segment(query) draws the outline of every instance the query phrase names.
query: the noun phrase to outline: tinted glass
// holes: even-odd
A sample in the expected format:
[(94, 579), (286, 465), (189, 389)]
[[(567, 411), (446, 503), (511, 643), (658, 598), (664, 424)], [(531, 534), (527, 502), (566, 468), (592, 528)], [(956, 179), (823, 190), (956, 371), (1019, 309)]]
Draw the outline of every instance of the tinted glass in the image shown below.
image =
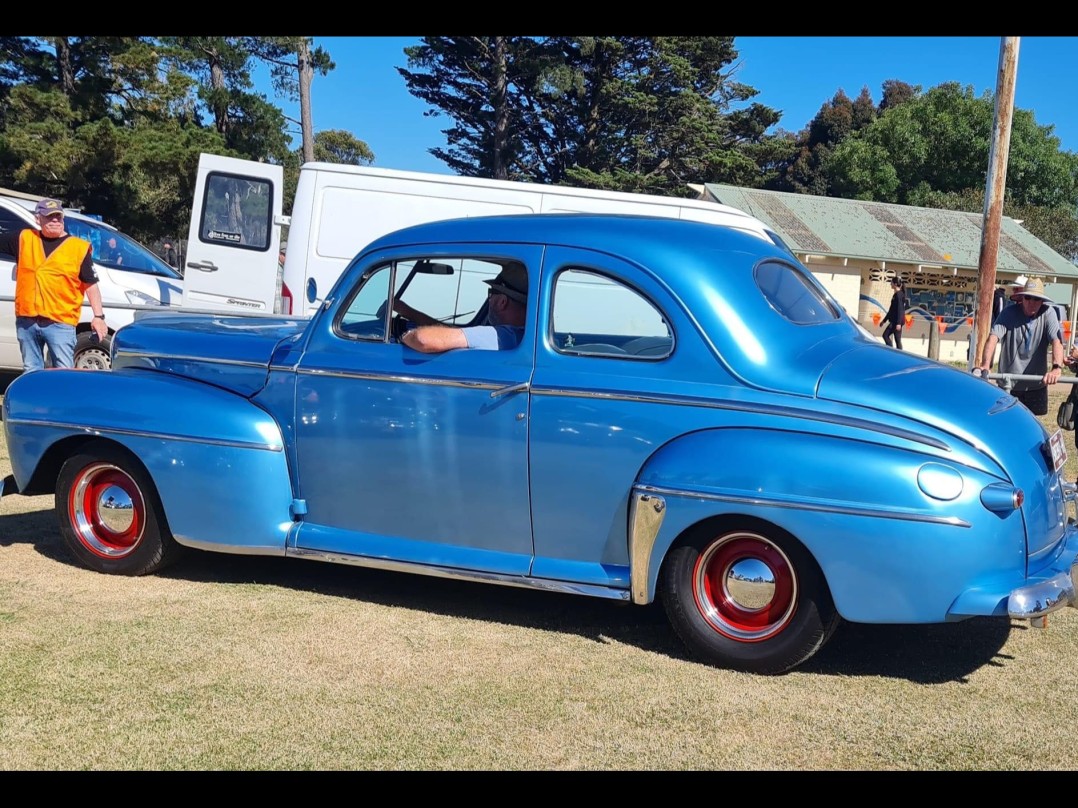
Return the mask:
[(756, 284), (772, 307), (788, 320), (800, 324), (828, 323), (840, 318), (840, 314), (836, 306), (821, 289), (799, 271), (788, 265), (770, 261), (759, 265), (755, 272)]
[(91, 242), (94, 261), (109, 267), (140, 273), (167, 277), (173, 279), (181, 279), (182, 275), (143, 245), (124, 234), (100, 224), (67, 216), (65, 220), (65, 230), (70, 234)]

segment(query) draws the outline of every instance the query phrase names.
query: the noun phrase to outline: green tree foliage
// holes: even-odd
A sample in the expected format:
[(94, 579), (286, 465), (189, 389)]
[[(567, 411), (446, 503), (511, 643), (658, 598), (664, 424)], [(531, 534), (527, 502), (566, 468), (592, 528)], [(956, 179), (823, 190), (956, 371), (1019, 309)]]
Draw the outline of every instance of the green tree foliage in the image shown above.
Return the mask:
[(795, 148), (786, 164), (776, 170), (767, 185), (769, 189), (831, 196), (831, 180), (824, 168), (838, 145), (846, 141), (852, 133), (861, 131), (873, 123), (877, 115), (869, 90), (865, 86), (855, 101), (851, 99), (840, 89), (832, 99), (824, 104), (802, 133), (795, 140)]
[(534, 178), (523, 169), (524, 160), (520, 135), (525, 122), (523, 116), (514, 117), (515, 111), (527, 106), (536, 67), (542, 56), (535, 41), (525, 37), (425, 37), (421, 44), (404, 49), (409, 69), (397, 67), (410, 92), (431, 105), (425, 116), (447, 115), (454, 123), (443, 131), (448, 144), (446, 148), (434, 147), (427, 150), (460, 175), (522, 180)]
[(311, 84), (316, 73), (324, 76), (336, 67), (328, 53), (322, 47), (314, 47), (310, 37), (293, 36), (289, 37), (247, 37), (245, 43), (250, 52), (269, 65), (272, 82), (276, 93), (299, 103), (301, 120), (293, 122), (300, 124), (301, 150), (304, 161), (314, 160), (315, 139), (310, 96)]
[[(831, 195), (912, 205), (982, 211), (994, 122), (994, 100), (990, 92), (976, 98), (971, 87), (946, 82), (922, 94), (904, 96), (902, 102), (892, 104), (874, 122), (838, 143), (821, 167)], [(1062, 151), (1051, 126), (1039, 126), (1029, 110), (1014, 109), (1008, 158), (1004, 212), (1024, 221), (1028, 229), (1065, 256), (1074, 256), (1073, 227), (1066, 225), (1067, 213), (1073, 219), (1078, 200), (1078, 154)]]
[[(252, 72), (258, 58), (279, 58), (289, 44), (276, 37), (183, 37), (0, 37), (0, 53), (5, 59), (0, 74), (0, 185), (63, 199), (66, 204), (99, 214), (145, 242), (186, 231), (199, 154), (207, 152), (285, 164), (291, 155), (283, 112), (253, 90)], [(347, 142), (338, 140), (339, 151), (327, 151), (327, 160), (349, 155)], [(332, 67), (324, 51), (316, 50), (322, 65)], [(287, 68), (274, 62), (275, 71)]]
[(411, 92), (432, 106), (425, 115), (446, 115), (455, 122), (444, 131), (449, 147), (429, 151), (462, 175), (684, 195), (690, 182), (728, 182), (758, 186), (789, 149), (788, 139), (764, 134), (778, 119), (778, 112), (757, 103), (735, 111), (734, 105), (751, 99), (757, 91), (733, 79), (736, 50), (731, 37), (427, 37), (422, 44), (405, 50), (409, 69), (398, 68)]

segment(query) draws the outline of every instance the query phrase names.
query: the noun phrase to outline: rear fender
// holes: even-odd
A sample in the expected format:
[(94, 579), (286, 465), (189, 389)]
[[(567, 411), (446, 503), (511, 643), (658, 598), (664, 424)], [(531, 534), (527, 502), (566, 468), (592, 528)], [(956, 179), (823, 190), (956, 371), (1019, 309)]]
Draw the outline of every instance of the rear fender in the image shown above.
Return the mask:
[(126, 447), (142, 462), (157, 487), (172, 534), (183, 544), (248, 552), (283, 552), (284, 539), (292, 521), (292, 487), (280, 427), (270, 415), (241, 396), (193, 380), (149, 372), (55, 370), (26, 373), (13, 381), (4, 395), (4, 427), (15, 480), (21, 493), (52, 493), (60, 466), (87, 441), (102, 438)]
[[(764, 429), (732, 428), (693, 433), (674, 440), (655, 453), (640, 472), (633, 496), (632, 577), (634, 602), (653, 600), (659, 569), (671, 546), (690, 529), (704, 523), (719, 532), (724, 521), (749, 517), (778, 526), (799, 540), (818, 562), (843, 618), (866, 619), (868, 609), (901, 614), (911, 622), (943, 618), (963, 575), (992, 565), (1001, 570), (1024, 564), (1024, 525), (1020, 510), (1002, 514), (988, 511), (979, 501), (981, 489), (1000, 480), (977, 469), (907, 449), (816, 434)], [(939, 573), (923, 581), (926, 558)], [(924, 597), (913, 603), (909, 592), (918, 590)]]

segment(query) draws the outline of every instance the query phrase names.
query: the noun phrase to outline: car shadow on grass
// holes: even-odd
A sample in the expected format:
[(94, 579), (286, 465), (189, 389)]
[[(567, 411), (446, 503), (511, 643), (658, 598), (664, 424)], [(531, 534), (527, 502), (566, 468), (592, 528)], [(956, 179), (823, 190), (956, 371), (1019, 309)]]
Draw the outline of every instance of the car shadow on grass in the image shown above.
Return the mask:
[[(185, 580), (272, 584), (329, 595), (471, 619), (573, 634), (602, 643), (617, 642), (692, 662), (658, 603), (643, 606), (597, 598), (374, 569), (300, 560), (196, 553), (166, 572)], [(1000, 652), (1012, 630), (1025, 630), (1024, 625), (1004, 619), (977, 618), (959, 623), (931, 625), (877, 625), (842, 623), (822, 650), (796, 670), (828, 675), (890, 677), (924, 684), (963, 681), (982, 666), (1007, 664), (1011, 659)]]
[[(306, 560), (192, 551), (157, 576), (193, 582), (267, 585), (450, 616), (577, 635), (600, 643), (617, 642), (696, 664), (669, 626), (661, 605), (635, 606), (627, 603), (575, 595)], [(1028, 630), (1026, 623), (993, 618), (976, 618), (960, 623), (929, 625), (877, 625), (842, 623), (825, 647), (795, 670), (799, 673), (897, 678), (923, 684), (963, 681), (984, 665), (1007, 665), (1013, 658), (1000, 652), (1012, 631)], [(6, 536), (24, 536), (44, 556), (67, 565), (76, 565), (57, 534), (52, 510), (0, 516), (0, 546), (13, 544)]]

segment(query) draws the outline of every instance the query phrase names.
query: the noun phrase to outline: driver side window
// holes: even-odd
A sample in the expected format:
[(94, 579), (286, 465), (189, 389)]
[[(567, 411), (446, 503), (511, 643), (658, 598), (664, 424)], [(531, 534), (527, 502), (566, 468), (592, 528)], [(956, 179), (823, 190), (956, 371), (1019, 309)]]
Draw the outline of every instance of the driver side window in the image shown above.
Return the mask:
[(388, 307), (389, 285), (391, 274), (391, 265), (385, 265), (377, 268), (364, 279), (338, 321), (337, 330), (341, 335), (360, 339), (377, 340), (384, 340), (386, 333), (386, 316)]
[[(341, 336), (358, 339), (385, 341), (388, 332), (395, 341), (408, 323), (391, 309), (397, 300), (405, 303), (411, 308), (447, 325), (465, 326), (474, 324), (483, 317), (489, 286), (482, 281), (495, 278), (502, 267), (499, 263), (471, 256), (439, 257), (390, 262), (376, 267), (366, 273), (340, 316), (336, 328)], [(393, 278), (393, 298), (388, 295)]]

